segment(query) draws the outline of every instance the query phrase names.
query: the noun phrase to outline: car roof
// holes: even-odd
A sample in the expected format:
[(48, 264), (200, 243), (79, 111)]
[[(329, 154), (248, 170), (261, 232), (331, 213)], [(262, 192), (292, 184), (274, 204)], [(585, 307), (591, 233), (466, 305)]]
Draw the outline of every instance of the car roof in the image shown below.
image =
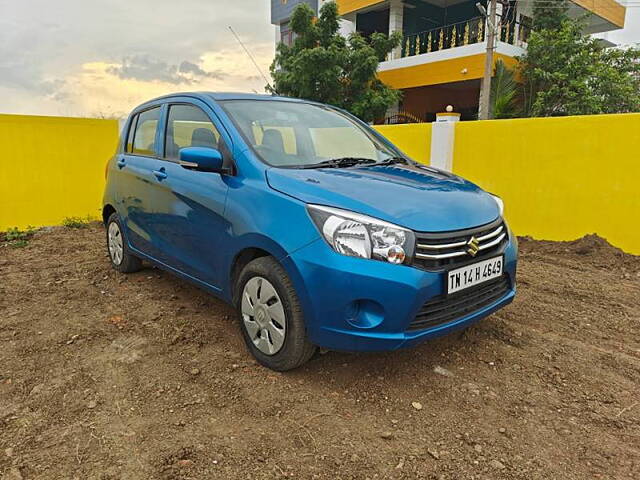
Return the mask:
[(275, 99), (280, 100), (297, 101), (302, 102), (303, 100), (295, 98), (273, 95), (252, 93), (232, 92), (206, 92), (205, 94), (209, 96), (215, 100), (273, 100)]
[(223, 92), (197, 91), (195, 92), (184, 92), (174, 93), (158, 97), (147, 101), (135, 108), (134, 110), (138, 110), (143, 107), (149, 104), (164, 100), (169, 100), (178, 97), (193, 97), (204, 101), (211, 100), (217, 101), (232, 100), (276, 100), (294, 102), (300, 102), (317, 103), (296, 98), (264, 94), (245, 93), (241, 92)]

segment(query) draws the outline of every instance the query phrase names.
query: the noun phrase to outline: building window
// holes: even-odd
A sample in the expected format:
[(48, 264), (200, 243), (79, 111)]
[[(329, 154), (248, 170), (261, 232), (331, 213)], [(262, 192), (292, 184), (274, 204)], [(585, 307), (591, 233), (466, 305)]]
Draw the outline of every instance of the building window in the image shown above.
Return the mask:
[(290, 28), (288, 22), (280, 25), (280, 41), (286, 45), (291, 46), (295, 37), (293, 32)]

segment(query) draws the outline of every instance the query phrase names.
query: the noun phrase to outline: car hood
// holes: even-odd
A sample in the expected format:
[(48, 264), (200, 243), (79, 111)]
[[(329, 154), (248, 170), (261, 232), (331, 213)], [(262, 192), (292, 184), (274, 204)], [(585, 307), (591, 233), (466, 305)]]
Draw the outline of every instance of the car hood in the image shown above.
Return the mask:
[(483, 225), (496, 219), (500, 214), (498, 205), (492, 197), (474, 184), (454, 175), (421, 165), (390, 165), (386, 166), (343, 168), (300, 169), (270, 168), (267, 172), (268, 183), (274, 189), (307, 203), (331, 206), (369, 215), (416, 231), (431, 232), (458, 230)]

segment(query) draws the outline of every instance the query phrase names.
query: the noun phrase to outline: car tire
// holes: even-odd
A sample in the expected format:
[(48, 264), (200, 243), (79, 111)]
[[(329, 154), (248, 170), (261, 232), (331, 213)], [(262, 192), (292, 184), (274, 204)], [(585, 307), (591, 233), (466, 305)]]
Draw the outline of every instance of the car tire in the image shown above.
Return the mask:
[(139, 271), (142, 267), (142, 263), (140, 259), (132, 254), (129, 250), (123, 234), (123, 229), (118, 214), (114, 212), (110, 216), (106, 225), (106, 233), (107, 249), (112, 267), (117, 271), (123, 273), (131, 273)]
[(294, 287), (284, 268), (273, 257), (261, 257), (248, 263), (241, 272), (235, 287), (235, 303), (245, 343), (252, 354), (261, 365), (276, 371), (285, 371), (297, 368), (307, 362), (315, 354), (316, 348), (307, 338), (303, 312)]

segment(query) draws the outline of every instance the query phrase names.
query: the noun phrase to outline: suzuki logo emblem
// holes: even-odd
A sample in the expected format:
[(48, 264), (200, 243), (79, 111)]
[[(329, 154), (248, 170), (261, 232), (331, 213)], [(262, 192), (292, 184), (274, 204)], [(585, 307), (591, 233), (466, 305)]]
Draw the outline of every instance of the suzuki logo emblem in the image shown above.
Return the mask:
[(472, 256), (473, 257), (475, 257), (479, 251), (479, 241), (473, 235), (466, 244), (467, 248), (466, 250), (468, 254)]

